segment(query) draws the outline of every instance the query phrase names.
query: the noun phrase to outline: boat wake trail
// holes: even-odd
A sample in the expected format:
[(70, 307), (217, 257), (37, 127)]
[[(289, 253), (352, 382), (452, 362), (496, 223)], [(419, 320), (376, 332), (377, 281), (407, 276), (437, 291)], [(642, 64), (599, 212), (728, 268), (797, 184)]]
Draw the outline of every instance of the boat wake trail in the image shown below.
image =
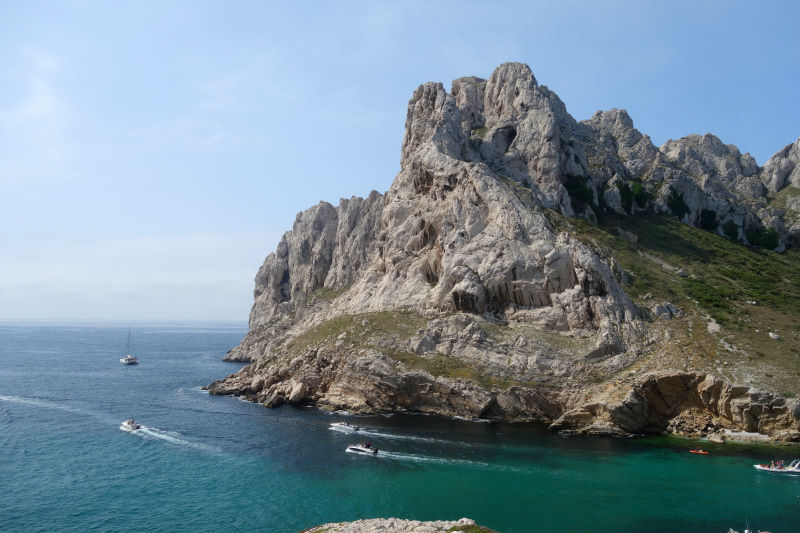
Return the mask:
[(65, 404), (33, 397), (26, 397), (14, 396), (0, 395), (0, 401), (50, 409), (82, 414), (87, 415), (94, 415), (96, 414), (85, 410), (69, 406)]
[(357, 433), (390, 440), (398, 440), (422, 442), (441, 444), (447, 444), (451, 445), (456, 444), (460, 447), (471, 447), (475, 446), (474, 444), (454, 441), (450, 440), (411, 435), (390, 433), (367, 429), (361, 429)]
[(152, 438), (162, 440), (178, 446), (185, 446), (206, 451), (219, 451), (216, 447), (204, 444), (194, 442), (184, 439), (179, 433), (166, 431), (158, 428), (142, 426), (141, 428), (135, 431), (128, 431), (144, 438)]
[(477, 468), (491, 468), (494, 466), (488, 463), (463, 459), (456, 459), (404, 453), (387, 451), (382, 450), (378, 452), (378, 457), (394, 460), (423, 463), (428, 463), (448, 465), (459, 465)]

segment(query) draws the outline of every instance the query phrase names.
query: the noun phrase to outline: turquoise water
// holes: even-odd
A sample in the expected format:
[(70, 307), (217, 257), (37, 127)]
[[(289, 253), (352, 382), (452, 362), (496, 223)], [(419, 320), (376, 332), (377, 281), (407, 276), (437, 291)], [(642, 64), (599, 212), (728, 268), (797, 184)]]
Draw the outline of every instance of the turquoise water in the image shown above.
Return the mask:
[[(694, 444), (665, 438), (642, 440), (565, 438), (533, 426), (466, 422), (429, 416), (353, 417), (306, 408), (268, 409), (232, 398), (208, 396), (199, 387), (235, 371), (241, 366), (219, 360), (247, 332), (244, 327), (221, 325), (138, 326), (133, 328), (133, 351), (142, 364), (129, 367), (120, 364), (128, 326), (31, 326), (0, 324), (0, 531), (297, 531), (323, 522), (390, 516), (420, 519), (456, 519), (466, 515), (501, 532), (558, 531), (725, 531), (750, 526), (775, 533), (800, 531), (800, 478), (787, 478), (756, 472), (751, 464), (800, 454), (800, 450), (704, 446), (713, 453), (703, 457), (686, 452)], [(377, 458), (344, 453), (347, 443), (369, 439), (383, 451)], [(369, 429), (356, 436), (328, 429), (330, 422), (346, 420)], [(146, 427), (136, 434), (119, 430), (119, 422), (133, 416)]]

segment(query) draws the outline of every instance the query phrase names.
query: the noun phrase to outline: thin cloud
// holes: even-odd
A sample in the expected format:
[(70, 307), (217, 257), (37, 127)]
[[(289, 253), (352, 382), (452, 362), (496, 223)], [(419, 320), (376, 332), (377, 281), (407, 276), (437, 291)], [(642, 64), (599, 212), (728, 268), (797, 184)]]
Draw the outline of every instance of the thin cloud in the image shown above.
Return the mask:
[[(0, 110), (0, 136), (5, 139), (3, 163), (0, 167), (0, 180), (22, 180), (49, 181), (72, 174), (66, 167), (70, 161), (71, 149), (67, 134), (69, 111), (59, 92), (57, 77), (61, 70), (59, 62), (47, 52), (26, 50), (20, 53), (19, 59), (25, 67), (15, 75), (10, 73), (12, 83), (23, 89), (23, 96)], [(61, 168), (59, 173), (51, 172), (52, 168)]]

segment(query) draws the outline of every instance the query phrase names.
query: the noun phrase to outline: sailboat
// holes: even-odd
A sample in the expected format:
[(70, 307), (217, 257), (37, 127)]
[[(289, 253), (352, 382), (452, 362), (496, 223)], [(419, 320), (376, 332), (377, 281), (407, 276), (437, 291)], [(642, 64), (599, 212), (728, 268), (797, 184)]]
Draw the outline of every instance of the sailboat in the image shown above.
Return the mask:
[(127, 365), (131, 365), (138, 364), (138, 358), (130, 355), (130, 336), (131, 334), (129, 329), (126, 347), (126, 354), (124, 358), (120, 358), (120, 363)]

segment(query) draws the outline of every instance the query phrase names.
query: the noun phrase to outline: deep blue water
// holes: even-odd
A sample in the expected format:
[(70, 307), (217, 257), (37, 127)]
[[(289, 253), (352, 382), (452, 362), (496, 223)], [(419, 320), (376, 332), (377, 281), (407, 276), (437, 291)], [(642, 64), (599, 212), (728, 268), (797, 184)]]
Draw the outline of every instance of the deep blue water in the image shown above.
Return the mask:
[[(233, 398), (208, 396), (199, 387), (239, 369), (241, 365), (221, 362), (221, 357), (245, 335), (246, 327), (226, 325), (134, 325), (132, 352), (140, 358), (139, 366), (121, 366), (128, 326), (46, 325), (0, 325), (0, 531), (296, 531), (324, 522), (388, 516), (432, 520), (468, 516), (501, 532), (558, 531), (725, 531), (750, 526), (774, 532), (800, 532), (800, 478), (784, 478), (754, 471), (752, 463), (800, 456), (800, 450), (705, 445), (712, 455), (698, 456), (686, 452), (695, 444), (665, 437), (635, 440), (564, 438), (535, 426), (474, 423), (428, 416), (350, 417), (309, 408), (283, 408), (271, 410)], [(384, 452), (376, 458), (343, 453), (347, 443), (369, 439)], [(345, 419), (369, 429), (356, 436), (330, 430), (329, 423)], [(120, 421), (134, 416), (145, 428), (135, 434), (119, 430)]]

